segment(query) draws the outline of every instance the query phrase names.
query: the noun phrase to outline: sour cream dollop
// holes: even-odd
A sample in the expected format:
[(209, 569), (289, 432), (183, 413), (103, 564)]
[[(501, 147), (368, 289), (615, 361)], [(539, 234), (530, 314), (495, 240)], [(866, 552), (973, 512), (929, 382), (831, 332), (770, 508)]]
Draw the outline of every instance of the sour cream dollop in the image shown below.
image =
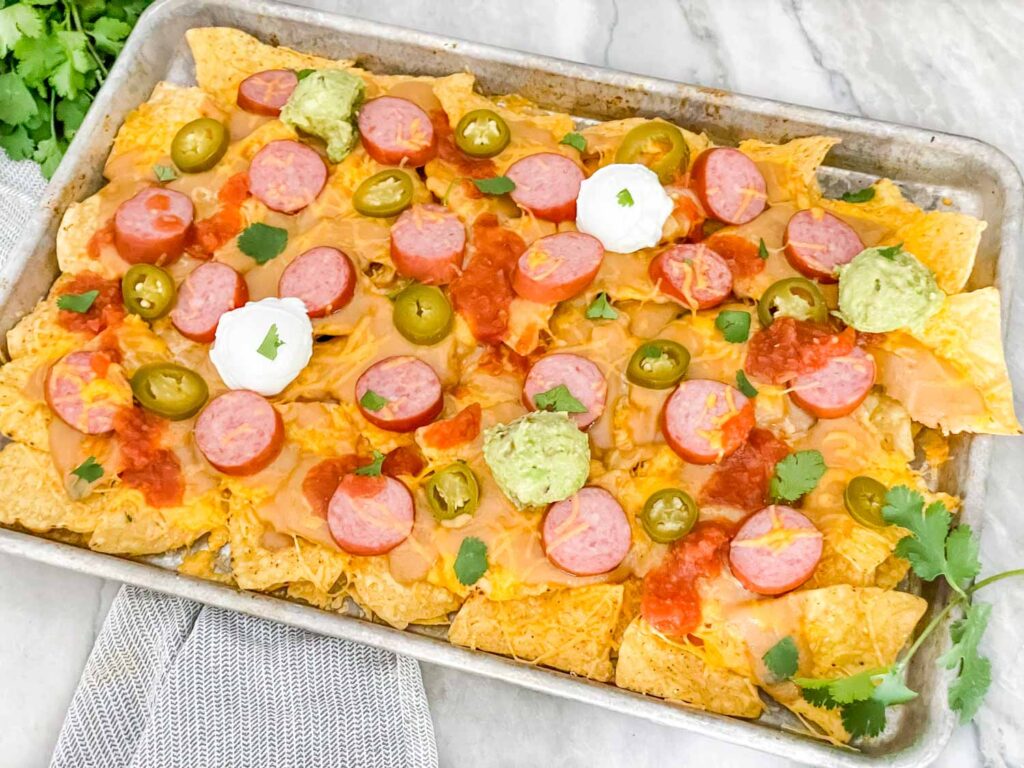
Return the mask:
[(655, 246), (660, 240), (664, 224), (674, 208), (674, 203), (662, 186), (656, 174), (642, 164), (611, 164), (600, 169), (582, 183), (578, 197), (576, 225), (579, 230), (598, 238), (608, 252), (628, 253), (644, 248)]
[(276, 395), (291, 383), (311, 360), (313, 341), (312, 326), (302, 300), (293, 297), (283, 298), (267, 298), (246, 304), (221, 316), (209, 355), (222, 380), (229, 388), (251, 390), (265, 396)]

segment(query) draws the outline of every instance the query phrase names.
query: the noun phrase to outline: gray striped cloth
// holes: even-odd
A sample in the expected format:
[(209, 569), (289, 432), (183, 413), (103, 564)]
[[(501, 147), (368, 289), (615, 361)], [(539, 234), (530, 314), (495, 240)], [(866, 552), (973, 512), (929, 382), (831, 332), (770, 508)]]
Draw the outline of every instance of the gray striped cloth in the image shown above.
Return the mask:
[[(114, 602), (81, 677), (51, 760), (53, 768), (266, 768), (272, 766), (310, 768), (436, 768), (438, 761), (432, 723), (417, 662), (383, 651), (125, 585)], [(31, 162), (13, 163), (0, 150), (0, 265), (13, 248), (23, 223), (29, 219), (46, 184)]]

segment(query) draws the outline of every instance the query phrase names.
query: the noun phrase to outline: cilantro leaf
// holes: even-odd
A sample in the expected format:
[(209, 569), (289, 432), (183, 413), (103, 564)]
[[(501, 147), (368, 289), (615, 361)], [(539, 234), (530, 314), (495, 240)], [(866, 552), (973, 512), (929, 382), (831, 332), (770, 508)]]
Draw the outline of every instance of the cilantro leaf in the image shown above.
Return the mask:
[(461, 584), (468, 586), (475, 584), (484, 574), (488, 569), (487, 546), (481, 539), (474, 537), (468, 537), (462, 540), (454, 565), (455, 574)]
[(43, 17), (38, 10), (24, 3), (19, 3), (0, 9), (0, 57), (5, 56), (21, 38), (35, 38), (41, 35), (44, 29)]
[(628, 188), (624, 188), (617, 193), (617, 201), (620, 206), (625, 207), (632, 207), (634, 204), (634, 200)]
[[(885, 520), (908, 530), (910, 534), (899, 541), (894, 551), (897, 556), (908, 560), (915, 573), (924, 580), (931, 581), (946, 572), (945, 542), (949, 530), (951, 515), (943, 504), (936, 502), (924, 509), (924, 498), (920, 493), (902, 485), (890, 489), (886, 495), (886, 503), (881, 512)], [(954, 588), (962, 589), (957, 583)]]
[(173, 166), (161, 165), (153, 165), (153, 172), (158, 181), (163, 182), (167, 182), (172, 181), (178, 178), (178, 174)]
[(573, 396), (564, 383), (534, 396), (534, 403), (539, 410), (556, 411), (570, 413), (584, 413), (588, 410), (580, 401)]
[(608, 294), (604, 292), (600, 292), (587, 308), (585, 314), (587, 318), (592, 320), (603, 319), (615, 320), (618, 316), (618, 312), (612, 305), (609, 299)]
[(283, 252), (287, 244), (288, 235), (286, 230), (261, 223), (255, 223), (250, 225), (238, 236), (237, 243), (240, 250), (261, 265), (266, 263)]
[(33, 154), (32, 159), (36, 162), (40, 164), (40, 169), (45, 178), (51, 178), (60, 162), (67, 147), (67, 143), (62, 140), (50, 137), (39, 141), (36, 149)]
[(368, 389), (360, 399), (360, 405), (366, 409), (373, 412), (379, 411), (387, 404), (388, 400), (376, 393), (372, 390)]
[[(12, 160), (18, 161), (31, 158), (34, 150), (34, 144), (24, 126), (7, 127), (0, 125), (0, 146)], [(3, 131), (6, 127), (7, 132)]]
[(875, 196), (876, 191), (873, 185), (853, 192), (847, 192), (842, 195), (840, 199), (845, 202), (854, 203), (859, 203), (871, 201)]
[(0, 121), (12, 125), (17, 125), (25, 123), (37, 113), (37, 105), (26, 85), (18, 75), (12, 72), (0, 74), (0, 104), (3, 104), (3, 108), (0, 112)]
[(60, 46), (64, 61), (54, 68), (48, 81), (61, 98), (74, 98), (89, 84), (86, 75), (96, 68), (96, 61), (89, 52), (87, 38), (83, 32), (75, 30), (61, 30), (56, 33), (56, 39)]
[(513, 180), (505, 176), (497, 176), (497, 177), (478, 179), (472, 179), (473, 183), (479, 191), (485, 194), (494, 196), (506, 194), (514, 190), (516, 186)]
[(17, 42), (14, 47), (14, 56), (18, 60), (17, 73), (31, 89), (43, 85), (55, 62), (63, 61), (64, 56), (60, 45), (54, 35), (48, 34), (35, 38), (24, 37)]
[(984, 696), (992, 682), (990, 661), (978, 653), (978, 646), (988, 624), (992, 605), (985, 603), (975, 603), (968, 607), (963, 618), (953, 623), (951, 630), (953, 645), (938, 661), (948, 669), (959, 670), (958, 675), (949, 688), (948, 699), (951, 709), (959, 713), (961, 723), (968, 723), (977, 712)]
[(131, 24), (106, 16), (102, 16), (95, 23), (89, 33), (99, 50), (116, 56), (124, 46), (124, 42), (131, 30)]
[(716, 315), (715, 327), (722, 332), (724, 339), (730, 343), (742, 343), (748, 340), (751, 323), (751, 314), (745, 311), (725, 310)]
[(759, 241), (758, 251), (758, 255), (760, 259), (766, 261), (769, 257), (769, 252), (763, 238), (760, 238)]
[(94, 456), (90, 456), (70, 473), (76, 476), (88, 483), (94, 482), (104, 475), (104, 470), (102, 466), (98, 464)]
[(99, 290), (92, 290), (77, 294), (65, 294), (60, 296), (57, 301), (57, 305), (59, 309), (65, 310), (78, 313), (84, 313), (89, 311), (99, 294)]
[(798, 671), (799, 652), (795, 642), (791, 636), (786, 636), (780, 640), (761, 657), (767, 668), (777, 680), (784, 680), (793, 676)]
[(61, 122), (66, 136), (70, 139), (81, 125), (91, 104), (91, 96), (82, 92), (76, 99), (61, 99), (56, 106), (56, 116)]
[(563, 136), (559, 143), (565, 145), (571, 146), (582, 153), (586, 150), (586, 140), (584, 136), (577, 132), (570, 132)]
[(382, 466), (385, 459), (385, 455), (379, 451), (374, 450), (372, 463), (358, 468), (354, 471), (356, 475), (365, 476), (380, 476), (382, 473)]
[(303, 68), (305, 69), (298, 70), (296, 74), (298, 80), (301, 81), (316, 71), (315, 69)]
[(741, 369), (736, 371), (736, 377), (737, 387), (742, 394), (749, 398), (757, 397), (758, 390), (751, 384), (744, 371)]
[(831, 697), (830, 686), (832, 681), (824, 679), (793, 678), (793, 682), (801, 689), (801, 693), (805, 701), (815, 706), (831, 710), (837, 708), (841, 705)]
[(814, 489), (825, 472), (826, 467), (822, 454), (817, 450), (805, 450), (790, 454), (778, 462), (775, 467), (775, 472), (770, 482), (770, 495), (774, 500), (794, 502), (810, 491)]
[(892, 261), (902, 250), (902, 242), (896, 245), (877, 249), (877, 253), (881, 256)]
[(872, 695), (873, 699), (887, 705), (901, 704), (916, 698), (918, 694), (907, 687), (901, 673), (894, 671), (890, 671), (883, 674)]
[(276, 324), (272, 324), (268, 330), (263, 340), (257, 350), (259, 354), (272, 361), (276, 359), (279, 347), (283, 346), (285, 342), (279, 338)]
[(945, 546), (946, 562), (946, 576), (951, 582), (962, 590), (966, 589), (980, 571), (981, 565), (979, 558), (979, 541), (968, 525), (958, 525), (947, 537)]
[(829, 691), (832, 698), (840, 704), (848, 704), (853, 702), (867, 700), (873, 696), (875, 689), (874, 679), (883, 671), (878, 669), (870, 669), (849, 676), (837, 678), (831, 681), (829, 685)]
[(844, 727), (852, 737), (873, 737), (878, 735), (884, 730), (886, 723), (886, 717), (885, 704), (874, 699), (870, 699), (843, 705), (841, 709), (841, 717)]

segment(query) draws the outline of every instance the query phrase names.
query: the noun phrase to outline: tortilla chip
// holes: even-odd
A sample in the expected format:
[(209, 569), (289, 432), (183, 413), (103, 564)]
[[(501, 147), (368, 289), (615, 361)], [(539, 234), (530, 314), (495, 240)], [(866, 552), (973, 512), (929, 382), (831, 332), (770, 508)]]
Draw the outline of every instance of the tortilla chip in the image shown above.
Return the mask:
[(359, 434), (343, 407), (336, 403), (318, 402), (293, 402), (280, 404), (276, 406), (285, 424), (287, 442), (296, 444), (302, 451), (320, 456), (331, 457), (356, 453)]
[[(591, 171), (612, 163), (625, 135), (635, 128), (646, 123), (661, 121), (654, 119), (636, 117), (602, 122), (584, 128), (579, 131), (587, 142), (582, 156)], [(676, 125), (682, 133), (689, 152), (688, 169), (700, 153), (712, 145), (706, 134), (696, 134), (680, 126)]]
[(12, 360), (32, 355), (43, 359), (54, 359), (83, 345), (91, 337), (87, 333), (67, 330), (58, 321), (60, 311), (57, 306), (57, 298), (62, 294), (65, 285), (72, 281), (73, 276), (62, 273), (54, 282), (47, 296), (39, 301), (34, 308), (7, 332), (8, 351)]
[(271, 590), (297, 581), (307, 581), (322, 591), (329, 592), (343, 575), (348, 555), (298, 537), (291, 537), (293, 545), (274, 550), (263, 544), (265, 528), (256, 511), (253, 493), (238, 483), (232, 483), (229, 501), (229, 522), (232, 572), (239, 588), (254, 590)]
[(230, 534), (227, 526), (222, 526), (213, 530), (202, 545), (187, 553), (178, 568), (179, 573), (231, 585), (235, 584), (230, 568), (230, 551), (224, 547), (229, 541)]
[(516, 297), (512, 300), (509, 310), (508, 327), (501, 341), (518, 354), (525, 356), (534, 351), (541, 343), (542, 335), (548, 332), (550, 319), (555, 309), (554, 304), (543, 304)]
[(638, 617), (628, 626), (623, 637), (616, 666), (615, 682), (617, 686), (679, 702), (717, 713), (754, 719), (761, 714), (763, 707), (755, 686), (746, 678), (736, 673), (707, 664), (684, 644), (673, 643), (658, 635), (643, 619)]
[(344, 59), (334, 60), (299, 52), (289, 48), (264, 44), (254, 37), (237, 29), (225, 27), (191, 28), (185, 34), (195, 62), (196, 78), (199, 87), (214, 97), (219, 104), (228, 107), (235, 106), (238, 86), (243, 79), (257, 72), (270, 69), (346, 69), (352, 65), (352, 60)]
[(104, 167), (105, 178), (132, 178), (155, 182), (153, 166), (157, 164), (170, 165), (170, 148), (174, 136), (185, 124), (201, 117), (210, 116), (220, 120), (223, 116), (203, 90), (196, 87), (184, 87), (166, 82), (158, 82), (149, 99), (127, 115), (115, 138), (113, 147)]
[(868, 223), (890, 235), (923, 214), (919, 208), (904, 198), (898, 186), (890, 179), (880, 179), (870, 186), (874, 191), (872, 198), (860, 203), (847, 202), (840, 199), (820, 198), (816, 204), (845, 219), (850, 219)]
[(754, 139), (740, 142), (738, 149), (754, 161), (765, 178), (767, 185), (768, 203), (773, 204), (790, 201), (802, 208), (808, 207), (820, 194), (816, 178), (816, 171), (831, 148), (841, 141), (836, 138), (825, 136), (811, 136), (794, 139), (784, 144), (773, 144)]
[(507, 601), (492, 601), (479, 594), (470, 597), (456, 616), (449, 631), (448, 640), (455, 644), (505, 655), (534, 664), (540, 664), (601, 681), (610, 681), (614, 675), (610, 658), (614, 633), (622, 603), (623, 589), (621, 585), (593, 585), (549, 592), (539, 596)]
[(83, 503), (73, 501), (67, 494), (55, 469), (49, 453), (18, 443), (9, 443), (0, 452), (0, 477), (4, 478), (4, 492), (0, 497), (0, 524), (19, 525), (36, 532), (45, 532), (57, 529), (65, 529), (79, 533), (89, 533), (96, 524), (96, 511)]
[(51, 411), (44, 401), (32, 398), (26, 392), (30, 379), (46, 361), (35, 356), (20, 357), (0, 367), (0, 432), (14, 440), (28, 445), (39, 450), (46, 451), (49, 447), (49, 427), (51, 420)]
[[(897, 527), (869, 528), (858, 523), (842, 507), (828, 511), (802, 510), (823, 534), (823, 549), (821, 558), (812, 576), (801, 588), (812, 589), (840, 584), (860, 586), (874, 586), (878, 585), (879, 571), (883, 564), (890, 563), (881, 575), (884, 581), (888, 583), (898, 573), (899, 567), (889, 561), (897, 543), (907, 532)], [(896, 562), (901, 563), (903, 574), (899, 574), (898, 582), (909, 566), (906, 561), (896, 558)]]
[(353, 558), (347, 570), (351, 595), (357, 604), (372, 617), (376, 616), (392, 626), (403, 629), (411, 623), (426, 624), (447, 623), (447, 614), (458, 609), (462, 600), (446, 589), (422, 581), (406, 584), (397, 581), (391, 574), (386, 556)]
[(328, 592), (310, 582), (304, 581), (288, 583), (286, 593), (289, 598), (300, 600), (323, 610), (334, 612), (343, 612), (348, 594), (347, 584), (344, 580), (340, 579)]

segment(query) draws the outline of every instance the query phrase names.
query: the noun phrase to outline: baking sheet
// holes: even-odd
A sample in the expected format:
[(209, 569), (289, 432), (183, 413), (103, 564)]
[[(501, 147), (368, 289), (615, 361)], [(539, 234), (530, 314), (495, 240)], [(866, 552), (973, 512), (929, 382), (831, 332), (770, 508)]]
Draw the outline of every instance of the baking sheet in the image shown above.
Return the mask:
[[(973, 140), (529, 55), (274, 3), (233, 0), (162, 0), (144, 14), (70, 149), (19, 249), (0, 265), (0, 332), (5, 332), (45, 294), (57, 272), (53, 248), (60, 217), (67, 205), (94, 192), (102, 184), (101, 169), (116, 131), (127, 112), (146, 99), (158, 80), (194, 83), (191, 58), (184, 40), (185, 29), (197, 26), (236, 26), (269, 41), (332, 57), (356, 57), (360, 65), (376, 71), (441, 75), (466, 69), (476, 74), (483, 90), (494, 93), (517, 91), (537, 102), (588, 119), (613, 119), (637, 114), (660, 115), (727, 144), (749, 136), (778, 141), (823, 132), (844, 139), (819, 174), (824, 189), (831, 194), (860, 187), (880, 175), (895, 179), (913, 201), (926, 208), (957, 208), (988, 221), (970, 288), (996, 283), (1002, 290), (1006, 345), (1020, 338), (1019, 318), (1008, 318), (1024, 198), (1021, 180), (1010, 160), (988, 145)], [(774, 704), (760, 721), (751, 723), (699, 711), (501, 657), (450, 646), (437, 628), (414, 628), (404, 631), (173, 573), (173, 556), (142, 562), (95, 553), (17, 531), (0, 529), (0, 550), (64, 567), (136, 584), (337, 636), (391, 649), (430, 662), (465, 669), (524, 686), (714, 736), (820, 766), (923, 766), (934, 760), (955, 724), (944, 704), (946, 677), (933, 663), (945, 642), (946, 633), (936, 633), (915, 657), (909, 681), (923, 696), (902, 708), (885, 735), (855, 754), (785, 730), (796, 721)], [(941, 483), (964, 498), (963, 520), (980, 526), (990, 439), (977, 437), (956, 440)], [(944, 605), (948, 595), (936, 589), (925, 591), (934, 612)]]

